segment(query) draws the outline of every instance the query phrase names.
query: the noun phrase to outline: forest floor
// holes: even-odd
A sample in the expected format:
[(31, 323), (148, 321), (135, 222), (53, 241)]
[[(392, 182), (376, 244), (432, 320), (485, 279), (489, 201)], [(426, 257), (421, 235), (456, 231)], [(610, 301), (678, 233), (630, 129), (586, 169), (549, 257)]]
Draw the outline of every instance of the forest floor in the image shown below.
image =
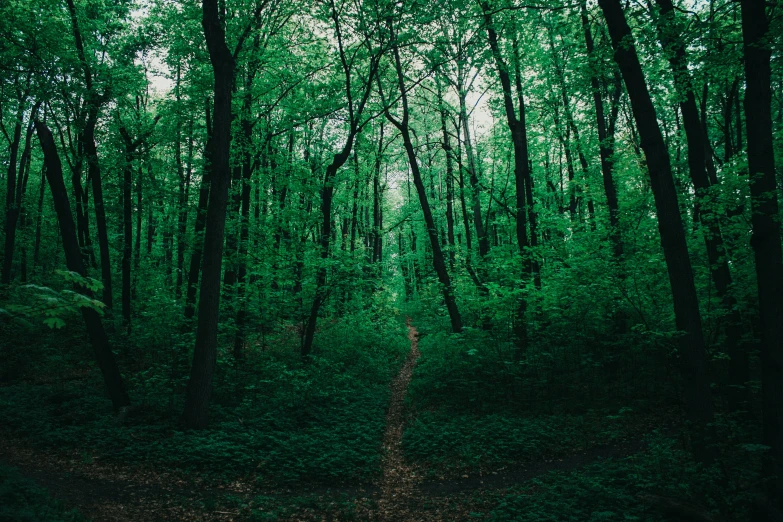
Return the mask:
[[(522, 468), (482, 475), (462, 475), (452, 479), (425, 480), (428, 471), (406, 461), (402, 448), (402, 437), (409, 417), (404, 401), (419, 355), (417, 330), (408, 319), (408, 336), (411, 348), (399, 372), (390, 385), (391, 395), (383, 438), (381, 472), (377, 483), (348, 487), (288, 489), (260, 489), (249, 481), (240, 480), (216, 485), (191, 474), (138, 466), (131, 467), (94, 458), (86, 459), (76, 451), (67, 452), (42, 449), (15, 435), (0, 430), (0, 460), (19, 469), (22, 476), (37, 483), (69, 508), (75, 508), (89, 520), (105, 521), (208, 520), (310, 520), (449, 521), (474, 519), (489, 511), (504, 490), (552, 471), (569, 471), (603, 459), (624, 457), (643, 451), (645, 446), (641, 438), (617, 445), (596, 447), (558, 459), (541, 461)], [(289, 503), (298, 506), (292, 511), (268, 511), (264, 517), (265, 505), (270, 499), (279, 504)]]

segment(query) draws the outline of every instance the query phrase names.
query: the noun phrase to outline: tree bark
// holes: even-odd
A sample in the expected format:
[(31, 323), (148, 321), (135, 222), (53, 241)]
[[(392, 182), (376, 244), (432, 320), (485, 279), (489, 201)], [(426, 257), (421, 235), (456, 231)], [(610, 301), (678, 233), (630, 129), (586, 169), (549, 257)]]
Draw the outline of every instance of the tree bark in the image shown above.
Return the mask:
[(432, 259), (434, 268), (441, 286), (453, 333), (461, 333), (463, 328), (462, 321), (457, 305), (453, 287), (448, 273), (433, 216), (427, 197), (426, 191), (411, 138), (409, 123), (409, 114), (407, 94), (404, 82), (404, 75), (400, 58), (399, 50), (390, 19), (388, 19), (388, 24), (394, 57), (394, 61), (402, 105), (402, 120), (395, 119), (387, 109), (385, 113), (386, 117), (400, 132), (413, 177), (414, 183), (422, 210), (432, 250)]
[(610, 237), (613, 247), (613, 253), (616, 260), (621, 260), (624, 252), (624, 245), (621, 237), (617, 189), (613, 176), (613, 168), (612, 157), (614, 153), (614, 127), (613, 123), (616, 119), (620, 93), (620, 77), (616, 76), (615, 88), (612, 100), (611, 113), (612, 120), (607, 129), (607, 124), (599, 77), (600, 64), (596, 60), (594, 43), (587, 14), (586, 1), (581, 1), (581, 18), (590, 66), (590, 81), (596, 115), (603, 184), (609, 211)]
[(718, 296), (727, 315), (726, 334), (726, 350), (731, 359), (729, 396), (735, 411), (741, 408), (747, 394), (742, 393), (749, 377), (748, 355), (740, 344), (742, 333), (740, 313), (736, 308), (736, 299), (728, 293), (732, 279), (718, 218), (712, 210), (709, 201), (705, 207), (701, 203), (709, 196), (708, 192), (711, 184), (708, 172), (707, 143), (692, 84), (685, 47), (675, 17), (672, 0), (655, 0), (660, 10), (658, 25), (660, 42), (669, 59), (680, 100), (680, 107), (687, 144), (688, 167), (696, 193), (694, 214), (706, 229), (703, 233), (711, 276)]
[(197, 430), (206, 427), (217, 353), (217, 337), (226, 213), (231, 178), (230, 159), (232, 87), (235, 71), (235, 60), (226, 43), (226, 34), (219, 17), (217, 0), (203, 0), (203, 11), (202, 24), (214, 73), (214, 94), (213, 127), (210, 157), (212, 164), (210, 195), (207, 210), (196, 339), (193, 361), (183, 414), (184, 426)]
[(11, 272), (13, 264), (13, 257), (15, 240), (16, 228), (19, 212), (17, 204), (15, 200), (17, 182), (21, 182), (21, 180), (17, 180), (17, 168), (19, 147), (21, 143), (22, 129), (22, 111), (20, 107), (17, 116), (17, 120), (14, 126), (13, 138), (10, 145), (9, 154), (9, 163), (7, 173), (6, 204), (5, 243), (1, 282), (5, 285), (9, 284), (11, 280)]
[(212, 166), (212, 146), (213, 134), (210, 107), (207, 99), (206, 108), (206, 117), (207, 139), (205, 147), (205, 155), (195, 223), (194, 228), (194, 245), (190, 260), (188, 274), (184, 314), (186, 319), (194, 318), (198, 282), (201, 269), (201, 261), (204, 243), (203, 233), (206, 225), (207, 213), (210, 191)]
[[(35, 126), (43, 152), (47, 179), (51, 188), (56, 212), (58, 217), (68, 269), (82, 276), (86, 275), (84, 264), (82, 259), (62, 173), (62, 168), (51, 133), (44, 123), (36, 122)], [(99, 314), (92, 308), (82, 307), (81, 311), (84, 319), (97, 362), (102, 373), (107, 391), (115, 410), (131, 404), (118, 368)], [(76, 289), (91, 298), (91, 292), (82, 286)]]
[[(598, 0), (606, 19), (614, 50), (614, 57), (620, 69), (628, 92), (646, 160), (656, 207), (660, 236), (672, 291), (676, 326), (681, 333), (679, 346), (687, 416), (701, 431), (713, 418), (713, 407), (708, 378), (706, 357), (699, 305), (672, 173), (669, 154), (659, 127), (655, 110), (643, 74), (630, 29), (626, 21), (620, 0)], [(705, 444), (697, 444), (694, 448), (697, 458), (705, 462), (712, 461), (715, 453)]]
[[(497, 32), (494, 27), (490, 5), (484, 0), (481, 4), (490, 47), (497, 69), (503, 93), (503, 98), (507, 124), (511, 133), (514, 156), (514, 165), (516, 196), (516, 237), (523, 263), (523, 274), (528, 278), (534, 278), (534, 268), (529, 250), (530, 244), (527, 228), (528, 217), (527, 182), (530, 177), (528, 148), (525, 124), (517, 116), (515, 110), (509, 69), (500, 52)], [(519, 360), (526, 349), (528, 340), (526, 319), (527, 301), (526, 296), (521, 296), (517, 304), (513, 327), (516, 344), (516, 356)], [(520, 110), (520, 117), (524, 117), (524, 108), (521, 91), (519, 92)]]
[(764, 463), (763, 472), (769, 481), (768, 495), (779, 507), (783, 507), (783, 253), (781, 247), (778, 198), (775, 169), (771, 111), (771, 53), (769, 37), (769, 23), (764, 0), (742, 0), (741, 5), (746, 87), (744, 105), (746, 121), (747, 147), (752, 214), (751, 220), (752, 228), (751, 245), (754, 252), (761, 324), (763, 443), (772, 448)]

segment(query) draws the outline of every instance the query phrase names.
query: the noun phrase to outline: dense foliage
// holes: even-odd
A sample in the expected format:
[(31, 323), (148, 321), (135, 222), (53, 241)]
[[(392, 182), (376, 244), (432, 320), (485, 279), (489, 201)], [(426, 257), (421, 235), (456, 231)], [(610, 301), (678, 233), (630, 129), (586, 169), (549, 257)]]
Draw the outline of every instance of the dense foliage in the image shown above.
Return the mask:
[[(209, 499), (178, 498), (184, 509), (251, 519), (354, 518), (429, 519), (551, 520), (782, 519), (783, 505), (783, 263), (779, 201), (783, 186), (783, 18), (779, 1), (517, 2), (510, 0), (412, 2), (317, 0), (284, 3), (267, 0), (6, 0), (0, 4), (0, 241), (0, 440), (26, 441), (28, 451), (76, 453), (85, 472), (97, 463), (137, 474), (152, 470), (199, 479)], [(77, 520), (80, 515), (46, 499), (27, 460), (2, 449), (0, 479), (0, 520)], [(401, 447), (404, 493), (389, 493), (390, 439)], [(396, 377), (414, 341), (421, 353), (407, 389), (395, 390)], [(456, 494), (446, 502), (425, 493), (434, 483)], [(492, 475), (508, 490), (475, 479)], [(404, 400), (404, 415), (395, 418), (394, 401)]]

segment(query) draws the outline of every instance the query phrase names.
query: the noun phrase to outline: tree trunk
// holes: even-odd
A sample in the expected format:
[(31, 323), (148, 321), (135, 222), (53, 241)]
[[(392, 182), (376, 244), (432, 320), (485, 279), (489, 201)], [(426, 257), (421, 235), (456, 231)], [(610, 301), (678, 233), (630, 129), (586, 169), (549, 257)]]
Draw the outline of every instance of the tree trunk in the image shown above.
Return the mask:
[[(525, 124), (517, 117), (515, 112), (511, 82), (508, 67), (500, 52), (497, 33), (493, 24), (489, 2), (483, 1), (481, 5), (491, 51), (496, 65), (503, 92), (504, 108), (508, 127), (511, 133), (514, 156), (514, 165), (516, 196), (516, 238), (523, 262), (523, 272), (526, 277), (530, 278), (534, 276), (534, 268), (529, 250), (530, 245), (527, 229), (528, 214), (527, 203), (527, 181), (530, 177), (528, 149)], [(527, 327), (526, 320), (527, 300), (523, 295), (519, 300), (514, 320), (514, 335), (516, 343), (516, 357), (520, 359), (527, 346)], [(524, 115), (524, 106), (522, 102), (522, 93), (519, 91), (520, 107), (520, 114)]]
[[(702, 431), (713, 418), (713, 408), (706, 366), (706, 357), (699, 305), (672, 173), (669, 154), (659, 127), (656, 114), (633, 42), (630, 28), (627, 23), (620, 0), (599, 0), (599, 5), (604, 13), (614, 49), (614, 57), (620, 69), (628, 92), (646, 160), (656, 207), (660, 236), (672, 291), (676, 325), (681, 334), (679, 346), (687, 416)], [(715, 452), (702, 441), (694, 447), (697, 458), (705, 462), (712, 461)]]
[(454, 197), (454, 179), (452, 149), (450, 142), (450, 138), (447, 127), (447, 111), (443, 99), (439, 80), (437, 84), (440, 115), (441, 129), (443, 136), (442, 148), (444, 149), (446, 157), (446, 210), (447, 232), (447, 238), (449, 258), (449, 267), (453, 272), (455, 259), (455, 254), (454, 211), (453, 207)]
[(207, 99), (206, 114), (207, 142), (205, 146), (205, 155), (195, 223), (193, 251), (191, 255), (188, 274), (188, 283), (186, 293), (184, 315), (186, 319), (194, 318), (198, 282), (201, 269), (201, 261), (204, 243), (203, 233), (206, 225), (207, 213), (207, 208), (209, 200), (212, 171), (212, 148), (213, 134), (209, 104)]
[(339, 153), (335, 154), (331, 163), (326, 169), (323, 185), (321, 191), (321, 203), (322, 225), (319, 235), (319, 240), (321, 263), (317, 270), (316, 277), (316, 290), (306, 327), (301, 348), (301, 356), (306, 357), (311, 353), (319, 310), (326, 299), (328, 292), (326, 286), (327, 271), (326, 262), (328, 258), (332, 232), (332, 218), (331, 213), (334, 190), (334, 178), (337, 171), (349, 158), (356, 137), (360, 129), (360, 121), (368, 100), (376, 73), (380, 56), (376, 54), (371, 56), (366, 81), (363, 86), (361, 99), (356, 103), (351, 87), (352, 79), (352, 63), (353, 58), (349, 59), (343, 46), (342, 33), (336, 8), (332, 5), (331, 17), (334, 23), (340, 58), (345, 76), (345, 94), (347, 98), (350, 128), (342, 149)]
[(747, 352), (740, 345), (742, 333), (741, 320), (734, 297), (728, 293), (732, 279), (718, 218), (712, 210), (710, 202), (704, 207), (700, 203), (709, 196), (708, 192), (711, 184), (708, 172), (707, 143), (694, 92), (684, 45), (675, 17), (672, 0), (655, 0), (660, 10), (659, 31), (661, 46), (667, 52), (679, 98), (688, 149), (688, 164), (691, 177), (696, 193), (695, 214), (705, 228), (704, 236), (710, 272), (718, 296), (727, 315), (726, 336), (726, 349), (731, 361), (729, 397), (735, 410), (742, 409), (747, 394), (742, 393), (749, 377)]
[(616, 185), (613, 178), (613, 166), (612, 157), (614, 153), (614, 122), (617, 117), (617, 110), (621, 90), (620, 77), (616, 76), (615, 88), (611, 108), (611, 119), (608, 129), (599, 78), (600, 65), (597, 61), (594, 44), (587, 15), (586, 2), (581, 1), (581, 18), (588, 56), (590, 63), (590, 75), (591, 87), (596, 115), (603, 184), (609, 211), (610, 237), (613, 247), (613, 253), (617, 261), (622, 259), (624, 248), (620, 230), (618, 197)]
[(443, 296), (449, 316), (453, 333), (462, 333), (462, 320), (457, 305), (453, 287), (446, 266), (432, 212), (427, 197), (426, 191), (411, 138), (409, 126), (409, 115), (407, 95), (404, 83), (404, 75), (395, 36), (389, 18), (388, 25), (391, 35), (395, 66), (402, 105), (402, 119), (398, 121), (386, 110), (386, 118), (400, 131), (412, 174), (414, 183), (423, 213), (432, 251), (432, 257), (433, 265), (439, 281), (442, 286)]
[(18, 153), (21, 142), (22, 128), (22, 112), (20, 108), (14, 128), (13, 137), (9, 150), (10, 156), (7, 174), (6, 212), (4, 256), (3, 260), (2, 275), (0, 282), (5, 285), (9, 284), (11, 280), (11, 272), (13, 265), (13, 256), (16, 230), (19, 211), (17, 204), (15, 200), (17, 182), (21, 182), (21, 180), (17, 180), (17, 167)]
[(123, 241), (122, 272), (122, 304), (121, 302), (123, 327), (130, 333), (131, 325), (131, 267), (132, 245), (132, 186), (133, 152), (130, 148), (128, 143), (126, 143), (125, 156), (125, 164), (123, 170)]
[[(244, 355), (246, 310), (245, 296), (246, 292), (247, 260), (249, 233), (250, 203), (252, 170), (252, 157), (251, 153), (253, 124), (250, 120), (252, 105), (252, 84), (256, 73), (250, 66), (245, 79), (245, 93), (243, 99), (242, 117), (240, 123), (243, 138), (242, 149), (242, 171), (240, 228), (237, 255), (237, 291), (236, 300), (237, 308), (235, 325), (236, 329), (234, 341), (234, 359), (242, 359)], [(291, 140), (289, 150), (289, 162), (291, 150), (293, 146), (293, 134)], [(255, 39), (256, 45), (259, 39)]]
[(476, 231), (476, 236), (479, 248), (479, 255), (481, 259), (485, 258), (489, 252), (489, 242), (483, 222), (481, 209), (480, 196), (481, 189), (478, 178), (478, 167), (473, 148), (469, 125), (466, 103), (466, 99), (467, 93), (461, 83), (462, 74), (458, 72), (459, 80), (458, 86), (459, 94), (460, 120), (462, 127), (464, 146), (468, 164), (469, 178), (472, 200), (473, 221)]
[(40, 262), (40, 251), (42, 227), (43, 215), (43, 205), (46, 183), (46, 179), (45, 168), (42, 168), (42, 174), (39, 192), (36, 219), (36, 227), (34, 248), (33, 263), (34, 267), (39, 266)]
[(226, 44), (225, 34), (218, 12), (217, 0), (203, 0), (203, 13), (202, 24), (214, 73), (214, 91), (213, 128), (210, 157), (212, 165), (210, 194), (207, 210), (202, 272), (195, 349), (182, 420), (187, 428), (203, 429), (208, 424), (208, 411), (212, 389), (212, 380), (216, 363), (218, 319), (221, 288), (221, 271), (227, 205), (231, 180), (230, 159), (232, 86), (235, 70), (235, 61)]
[[(62, 168), (51, 133), (45, 124), (36, 121), (35, 125), (44, 155), (46, 174), (51, 189), (60, 227), (66, 259), (67, 268), (83, 276), (86, 275), (77, 238), (67, 193), (63, 179)], [(81, 307), (82, 312), (96, 359), (103, 376), (105, 385), (113, 405), (117, 409), (131, 404), (118, 368), (99, 314), (93, 308)], [(91, 292), (83, 287), (76, 289), (91, 298)]]
[(761, 328), (763, 443), (771, 448), (770, 455), (764, 460), (763, 473), (769, 481), (768, 492), (770, 497), (779, 507), (783, 507), (783, 253), (781, 249), (778, 197), (776, 182), (771, 112), (771, 80), (769, 26), (764, 0), (743, 0), (741, 4), (746, 83), (745, 104), (748, 161), (752, 212), (751, 222), (753, 230), (751, 242), (755, 258)]
[(98, 105), (92, 107), (86, 126), (81, 137), (88, 166), (88, 176), (91, 181), (93, 192), (93, 198), (98, 236), (99, 249), (101, 260), (101, 277), (103, 285), (103, 301), (109, 313), (113, 307), (113, 300), (110, 256), (108, 234), (103, 196), (101, 173), (95, 139), (95, 131), (98, 115)]
[(177, 249), (177, 268), (175, 288), (175, 295), (178, 300), (182, 297), (182, 288), (184, 280), (184, 263), (186, 244), (186, 234), (188, 218), (188, 205), (190, 186), (192, 175), (193, 145), (193, 129), (192, 120), (190, 120), (188, 135), (188, 142), (187, 163), (184, 176), (180, 176), (179, 205)]

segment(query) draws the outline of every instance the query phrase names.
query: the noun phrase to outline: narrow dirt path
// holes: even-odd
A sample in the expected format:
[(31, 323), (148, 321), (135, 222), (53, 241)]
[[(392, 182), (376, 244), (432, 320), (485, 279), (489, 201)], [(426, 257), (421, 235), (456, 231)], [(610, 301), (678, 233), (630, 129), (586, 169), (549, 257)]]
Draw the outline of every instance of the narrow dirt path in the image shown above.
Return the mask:
[(401, 520), (416, 520), (409, 511), (410, 501), (415, 495), (420, 481), (412, 467), (404, 461), (402, 449), (402, 438), (406, 422), (404, 407), (404, 400), (420, 353), (418, 347), (418, 332), (407, 317), (408, 337), (411, 343), (411, 349), (399, 373), (391, 383), (391, 399), (386, 418), (386, 427), (383, 440), (382, 474), (379, 482), (380, 494), (377, 504), (378, 508), (377, 515), (378, 520), (386, 521)]

